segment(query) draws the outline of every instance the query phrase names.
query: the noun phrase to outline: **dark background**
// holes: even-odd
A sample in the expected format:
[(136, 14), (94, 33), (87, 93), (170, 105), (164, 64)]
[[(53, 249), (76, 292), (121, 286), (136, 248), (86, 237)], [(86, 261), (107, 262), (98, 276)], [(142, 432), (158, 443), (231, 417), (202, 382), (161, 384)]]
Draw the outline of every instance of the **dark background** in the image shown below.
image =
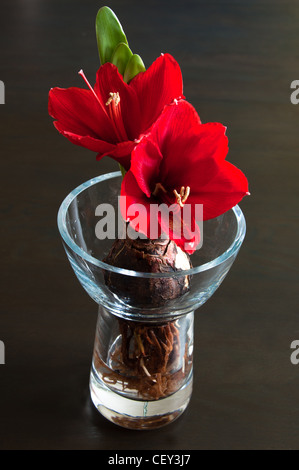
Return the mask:
[(172, 425), (155, 431), (143, 432), (124, 430), (107, 421), (97, 413), (89, 399), (88, 384), (97, 312), (96, 305), (80, 287), (65, 256), (57, 230), (56, 217), (59, 204), (71, 190), (93, 176), (118, 169), (107, 157), (99, 164), (92, 152), (71, 144), (55, 130), (47, 112), (47, 95), (52, 86), (85, 86), (77, 72), (82, 68), (92, 84), (99, 64), (94, 27), (95, 15), (102, 4), (97, 0), (0, 0), (0, 78), (5, 84), (6, 104), (0, 106), (1, 198), (1, 284), (0, 338), (6, 345), (6, 365), (0, 365), (0, 449), (157, 449), (299, 449), (299, 366), (290, 364), (291, 342), (299, 338), (298, 305), (298, 256), (299, 106), (290, 104), (291, 82), (299, 78), (299, 5), (297, 0), (206, 1), (196, 0), (151, 1), (117, 0), (107, 3), (119, 17), (133, 50), (141, 55), (147, 68), (162, 51), (172, 53), (182, 68), (185, 96), (197, 109), (203, 122), (218, 121), (226, 125), (230, 144), (229, 160), (242, 169), (249, 179), (251, 196), (240, 203), (247, 221), (247, 236), (234, 266), (219, 290), (195, 315), (195, 379), (192, 400), (185, 414)]

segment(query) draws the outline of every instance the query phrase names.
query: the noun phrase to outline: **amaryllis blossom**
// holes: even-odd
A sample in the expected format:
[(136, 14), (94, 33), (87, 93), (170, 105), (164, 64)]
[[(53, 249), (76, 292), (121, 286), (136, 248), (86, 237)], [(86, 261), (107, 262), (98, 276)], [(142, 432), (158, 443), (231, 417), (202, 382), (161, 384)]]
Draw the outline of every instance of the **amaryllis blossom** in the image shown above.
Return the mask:
[[(236, 167), (226, 160), (228, 149), (228, 140), (225, 134), (227, 129), (220, 123), (210, 123), (202, 124), (198, 115), (192, 105), (184, 100), (180, 100), (171, 105), (167, 106), (152, 128), (150, 133), (144, 137), (132, 152), (131, 167), (123, 179), (121, 193), (127, 203), (121, 205), (123, 217), (138, 231), (151, 238), (151, 226), (155, 221), (151, 207), (159, 205), (165, 205), (174, 209), (171, 213), (156, 213), (161, 231), (165, 233), (179, 245), (185, 252), (193, 253), (201, 238), (196, 220), (196, 209), (198, 205), (203, 205), (203, 220), (211, 219), (222, 214), (237, 204), (248, 192), (248, 183), (244, 174)], [(145, 208), (145, 220), (141, 219), (129, 208), (136, 204)], [(188, 205), (190, 220), (186, 220), (184, 213)]]
[(108, 63), (101, 66), (97, 73), (95, 86), (92, 88), (83, 72), (79, 72), (87, 84), (88, 90), (75, 87), (64, 89), (55, 87), (49, 91), (49, 114), (56, 120), (54, 124), (58, 131), (73, 143), (87, 148), (98, 153), (97, 160), (107, 155), (115, 159), (128, 171), (130, 164), (130, 155), (140, 135), (147, 132), (163, 110), (164, 106), (181, 97), (183, 92), (182, 75), (179, 65), (170, 54), (162, 54), (145, 72), (141, 72), (127, 84), (115, 65)]

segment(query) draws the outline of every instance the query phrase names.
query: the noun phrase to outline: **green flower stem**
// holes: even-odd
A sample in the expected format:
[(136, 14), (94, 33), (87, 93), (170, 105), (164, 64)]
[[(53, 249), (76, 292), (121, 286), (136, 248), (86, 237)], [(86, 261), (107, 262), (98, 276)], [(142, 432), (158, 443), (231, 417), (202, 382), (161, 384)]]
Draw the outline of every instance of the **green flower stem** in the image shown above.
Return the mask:
[(123, 177), (125, 176), (126, 172), (126, 171), (122, 165), (120, 164), (119, 163), (119, 167)]

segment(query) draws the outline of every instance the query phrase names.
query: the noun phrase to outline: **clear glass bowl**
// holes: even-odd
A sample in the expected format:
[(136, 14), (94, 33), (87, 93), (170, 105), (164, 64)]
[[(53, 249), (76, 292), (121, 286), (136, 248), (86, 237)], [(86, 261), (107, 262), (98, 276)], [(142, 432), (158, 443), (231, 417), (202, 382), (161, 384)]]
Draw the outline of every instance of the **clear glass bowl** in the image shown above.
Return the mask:
[[(108, 265), (102, 261), (110, 250), (113, 240), (109, 239), (99, 240), (95, 234), (95, 227), (100, 218), (95, 215), (96, 209), (99, 204), (108, 203), (113, 205), (117, 215), (118, 207), (118, 200), (122, 178), (120, 172), (114, 172), (91, 179), (72, 191), (63, 202), (58, 213), (58, 225), (66, 253), (77, 277), (85, 290), (95, 302), (105, 307), (117, 315), (131, 319), (147, 316), (147, 320), (153, 320), (159, 318), (162, 314), (170, 317), (188, 313), (197, 309), (206, 302), (219, 286), (224, 279), (235, 259), (245, 237), (246, 227), (245, 219), (239, 205), (219, 217), (203, 223), (203, 246), (191, 256), (193, 268), (187, 271), (174, 273), (147, 273), (118, 268)], [(112, 272), (119, 277), (121, 282), (133, 283), (138, 290), (138, 284), (154, 278), (164, 279), (178, 277), (191, 276), (191, 284), (189, 292), (179, 299), (167, 302), (163, 307), (154, 307), (150, 304), (141, 303), (137, 304), (128, 297), (119, 297), (112, 293), (105, 284), (105, 276), (108, 272)]]
[[(96, 235), (96, 227), (99, 220), (97, 207), (102, 204), (111, 204), (115, 214), (115, 236), (119, 219), (119, 199), (122, 177), (120, 172), (114, 172), (91, 179), (72, 191), (62, 203), (58, 213), (58, 226), (66, 253), (73, 269), (82, 286), (99, 307), (90, 379), (91, 398), (97, 409), (108, 419), (121, 426), (137, 429), (153, 429), (169, 423), (181, 415), (188, 405), (192, 392), (193, 363), (193, 331), (194, 311), (203, 305), (221, 284), (233, 263), (245, 237), (246, 223), (241, 209), (237, 206), (217, 218), (203, 222), (203, 242), (201, 248), (191, 255), (192, 269), (169, 273), (148, 273), (114, 267), (102, 261), (109, 252), (115, 237), (99, 239)], [(135, 292), (146, 292), (152, 282), (166, 283), (175, 279), (183, 283), (187, 276), (189, 281), (189, 290), (174, 300), (168, 300), (156, 306), (149, 296), (136, 296)], [(107, 284), (107, 276), (113, 276), (114, 284), (126, 287), (114, 293)]]

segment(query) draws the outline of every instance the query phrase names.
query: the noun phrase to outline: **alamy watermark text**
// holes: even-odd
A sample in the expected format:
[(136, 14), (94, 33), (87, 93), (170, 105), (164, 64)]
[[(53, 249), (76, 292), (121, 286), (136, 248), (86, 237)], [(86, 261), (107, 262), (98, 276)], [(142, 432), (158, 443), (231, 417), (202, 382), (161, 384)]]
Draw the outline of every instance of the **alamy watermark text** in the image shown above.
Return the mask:
[(299, 340), (294, 340), (291, 344), (290, 348), (294, 350), (291, 355), (290, 358), (292, 364), (294, 365), (298, 365), (299, 363)]
[(299, 102), (299, 80), (293, 80), (291, 84), (291, 89), (295, 89), (294, 90), (291, 94), (290, 99), (292, 104), (297, 105)]
[(0, 80), (0, 104), (5, 104), (5, 87), (4, 82)]
[(3, 364), (1, 365), (5, 364), (5, 347), (4, 342), (0, 340), (0, 365)]
[(173, 240), (185, 239), (187, 243), (193, 240), (200, 230), (201, 237), (196, 249), (198, 249), (202, 246), (203, 238), (202, 221), (203, 223), (203, 204), (196, 204), (193, 206), (185, 204), (181, 211), (177, 204), (168, 205), (166, 204), (151, 204), (147, 207), (142, 204), (138, 203), (131, 204), (127, 207), (125, 195), (118, 197), (119, 208), (117, 212), (112, 204), (106, 203), (102, 203), (96, 207), (95, 214), (99, 219), (95, 227), (95, 234), (97, 238), (101, 240), (108, 239), (113, 240), (117, 238), (125, 238), (126, 234), (123, 229), (123, 221), (121, 207), (126, 208), (125, 211), (129, 219), (134, 221), (134, 227), (138, 227), (138, 231), (132, 231), (129, 238), (145, 238), (145, 232), (149, 238), (154, 239), (159, 238), (161, 229), (159, 221), (163, 220), (163, 229), (164, 235), (172, 232)]

